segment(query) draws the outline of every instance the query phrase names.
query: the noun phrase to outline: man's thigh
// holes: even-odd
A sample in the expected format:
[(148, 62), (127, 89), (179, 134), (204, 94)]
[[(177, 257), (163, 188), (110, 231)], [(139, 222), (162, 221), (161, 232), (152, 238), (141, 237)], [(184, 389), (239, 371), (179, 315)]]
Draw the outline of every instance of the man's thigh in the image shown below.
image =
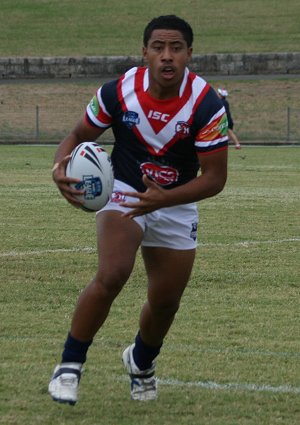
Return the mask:
[(143, 237), (142, 227), (133, 220), (122, 217), (122, 213), (117, 211), (109, 211), (105, 210), (97, 214), (97, 237), (99, 264), (99, 269), (108, 274), (124, 269), (128, 268), (128, 272), (132, 269), (135, 259), (136, 253)]

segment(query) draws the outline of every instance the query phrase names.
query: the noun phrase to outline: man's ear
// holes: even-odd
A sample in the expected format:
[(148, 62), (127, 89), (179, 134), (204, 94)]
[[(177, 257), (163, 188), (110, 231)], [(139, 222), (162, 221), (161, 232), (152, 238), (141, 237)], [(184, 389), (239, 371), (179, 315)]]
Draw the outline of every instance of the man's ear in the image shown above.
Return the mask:
[(147, 48), (144, 46), (143, 45), (142, 52), (144, 62), (147, 62)]
[(189, 63), (192, 57), (193, 49), (194, 48), (190, 47), (188, 49), (188, 63)]

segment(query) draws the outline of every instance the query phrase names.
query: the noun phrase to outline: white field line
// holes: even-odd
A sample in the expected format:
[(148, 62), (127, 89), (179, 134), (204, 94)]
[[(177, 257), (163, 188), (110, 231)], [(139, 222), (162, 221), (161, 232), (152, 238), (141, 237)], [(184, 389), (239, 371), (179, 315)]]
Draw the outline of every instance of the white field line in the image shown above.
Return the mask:
[[(273, 386), (266, 384), (242, 383), (225, 383), (223, 384), (212, 381), (183, 381), (172, 379), (158, 379), (158, 384), (165, 386), (184, 387), (189, 387), (198, 388), (215, 391), (225, 390), (226, 391), (236, 391), (259, 392), (267, 392), (281, 394), (300, 394), (300, 387), (295, 387), (288, 385)], [(117, 376), (116, 379), (123, 381), (128, 380), (128, 376)]]
[[(19, 257), (37, 255), (51, 254), (77, 252), (85, 252), (89, 253), (96, 252), (96, 248), (88, 247), (83, 247), (79, 248), (69, 248), (38, 250), (26, 251), (20, 252), (16, 251), (4, 252), (0, 253), (0, 257)], [(254, 241), (244, 241), (232, 243), (199, 243), (199, 247), (232, 247), (236, 246), (248, 248), (248, 247), (263, 244), (274, 244), (289, 243), (300, 242), (300, 238), (296, 237), (294, 238), (280, 239), (276, 240)]]
[(199, 246), (200, 247), (228, 247), (233, 246), (246, 247), (246, 248), (250, 246), (264, 244), (274, 244), (287, 243), (300, 242), (300, 238), (296, 237), (294, 238), (281, 239), (275, 240), (255, 241), (244, 241), (232, 243), (203, 243), (203, 245), (200, 241)]
[(96, 248), (88, 247), (83, 247), (79, 248), (69, 248), (53, 249), (39, 250), (25, 251), (21, 252), (13, 251), (0, 253), (0, 257), (19, 257), (37, 255), (51, 254), (77, 252), (81, 252), (79, 253), (85, 252), (89, 253), (96, 252)]

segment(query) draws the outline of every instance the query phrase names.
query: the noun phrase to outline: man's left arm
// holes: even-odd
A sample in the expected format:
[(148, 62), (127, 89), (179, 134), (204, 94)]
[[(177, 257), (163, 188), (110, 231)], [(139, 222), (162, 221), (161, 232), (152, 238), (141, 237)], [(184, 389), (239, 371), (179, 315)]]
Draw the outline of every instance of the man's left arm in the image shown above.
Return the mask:
[(227, 147), (220, 150), (206, 154), (198, 154), (201, 167), (201, 174), (197, 177), (185, 184), (169, 190), (163, 189), (144, 175), (143, 180), (147, 188), (145, 192), (126, 192), (123, 194), (137, 198), (137, 202), (123, 202), (122, 205), (133, 209), (123, 216), (131, 218), (149, 213), (158, 209), (181, 204), (185, 204), (195, 202), (214, 196), (223, 190), (227, 179)]

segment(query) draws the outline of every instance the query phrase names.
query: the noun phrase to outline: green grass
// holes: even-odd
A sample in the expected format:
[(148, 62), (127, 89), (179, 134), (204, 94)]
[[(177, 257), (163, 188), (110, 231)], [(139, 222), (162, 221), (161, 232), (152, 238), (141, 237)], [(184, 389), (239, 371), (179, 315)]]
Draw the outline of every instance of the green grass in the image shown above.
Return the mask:
[(225, 190), (218, 196), (200, 203), (200, 244), (194, 271), (175, 322), (167, 338), (158, 362), (157, 373), (161, 381), (159, 399), (151, 404), (136, 404), (130, 400), (128, 384), (120, 360), (121, 351), (132, 341), (136, 331), (139, 311), (145, 297), (146, 282), (140, 255), (130, 281), (114, 304), (109, 318), (91, 348), (80, 388), (80, 402), (74, 407), (58, 405), (51, 401), (47, 393), (47, 384), (53, 368), (59, 358), (77, 296), (96, 270), (94, 216), (72, 208), (61, 198), (49, 175), (55, 147), (0, 146), (0, 218), (1, 233), (0, 266), (1, 308), (0, 313), (1, 345), (0, 423), (4, 425), (97, 425), (151, 425), (171, 424), (240, 425), (299, 424), (300, 361), (299, 248), (300, 237), (299, 148), (258, 148), (244, 147), (240, 152), (230, 149), (229, 180)]
[(141, 54), (142, 33), (146, 23), (156, 15), (174, 13), (188, 20), (194, 28), (195, 35), (194, 52), (198, 54), (206, 53), (259, 52), (299, 51), (300, 36), (299, 32), (300, 4), (298, 0), (288, 0), (284, 2), (277, 0), (254, 0), (250, 1), (232, 0), (214, 0), (209, 2), (202, 0), (167, 0), (163, 1), (129, 0), (121, 2), (117, 0), (50, 0), (1, 0), (0, 23), (0, 56), (37, 56), (124, 55), (137, 55)]

